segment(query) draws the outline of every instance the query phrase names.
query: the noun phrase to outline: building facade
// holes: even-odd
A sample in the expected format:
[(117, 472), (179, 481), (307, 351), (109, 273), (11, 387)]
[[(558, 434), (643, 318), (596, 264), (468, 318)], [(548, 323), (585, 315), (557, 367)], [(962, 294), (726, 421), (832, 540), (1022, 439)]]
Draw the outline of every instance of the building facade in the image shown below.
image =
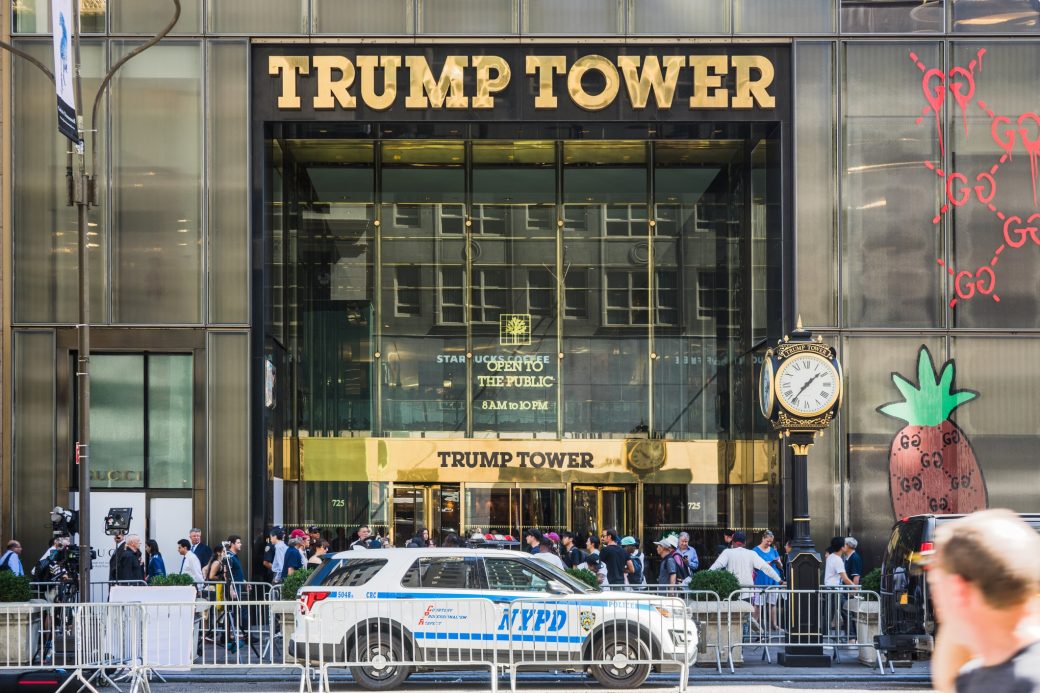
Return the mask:
[[(321, 526), (334, 539), (365, 522), (400, 546), (417, 531), (516, 534), (531, 526), (591, 532), (611, 525), (646, 542), (682, 529), (710, 556), (726, 527), (782, 532), (790, 518), (788, 455), (757, 410), (756, 381), (764, 350), (801, 321), (838, 347), (847, 375), (839, 420), (810, 453), (810, 504), (817, 545), (837, 533), (860, 536), (869, 565), (895, 517), (917, 511), (954, 512), (988, 506), (1040, 511), (1032, 476), (1040, 327), (1037, 76), (1040, 10), (1026, 0), (852, 1), (816, 0), (394, 0), (187, 0), (172, 37), (127, 63), (101, 97), (87, 152), (95, 152), (100, 201), (90, 212), (93, 527), (110, 507), (134, 507), (134, 530), (174, 540), (195, 524), (213, 538), (233, 532), (256, 538), (271, 523)], [(4, 528), (24, 542), (44, 544), (50, 531), (46, 508), (72, 503), (75, 490), (76, 222), (64, 199), (65, 144), (57, 134), (52, 86), (33, 66), (5, 57), (4, 142)], [(86, 111), (106, 69), (168, 21), (173, 3), (83, 1), (82, 56)], [(21, 0), (5, 6), (7, 40), (49, 63), (49, 2)]]

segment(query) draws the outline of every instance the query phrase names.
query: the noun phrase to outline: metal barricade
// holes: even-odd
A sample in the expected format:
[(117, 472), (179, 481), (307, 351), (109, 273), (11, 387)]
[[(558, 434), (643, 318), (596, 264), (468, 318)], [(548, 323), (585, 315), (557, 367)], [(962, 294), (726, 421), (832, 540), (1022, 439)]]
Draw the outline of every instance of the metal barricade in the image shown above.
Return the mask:
[[(275, 607), (279, 603), (268, 601), (245, 601), (232, 599), (218, 603), (205, 601), (148, 603), (136, 605), (140, 612), (143, 625), (143, 650), (141, 666), (145, 676), (161, 675), (164, 671), (236, 668), (261, 668), (299, 672), (299, 691), (312, 689), (306, 665), (284, 656), (284, 648), (276, 645), (281, 639), (283, 620)], [(281, 609), (292, 620), (300, 603), (292, 602)]]
[[(0, 670), (51, 671), (55, 673), (55, 684), (68, 674), (58, 691), (72, 684), (96, 692), (95, 684), (101, 681), (112, 683), (109, 673), (121, 671), (131, 678), (135, 676), (140, 663), (140, 621), (132, 607), (120, 604), (58, 604), (31, 602), (27, 604), (0, 604)], [(33, 685), (41, 685), (46, 682), (35, 679)]]
[(501, 615), (490, 600), (484, 598), (428, 599), (416, 594), (416, 599), (330, 599), (312, 603), (295, 621), (296, 630), (288, 639), (288, 654), (318, 668), (322, 691), (330, 691), (329, 669), (348, 668), (356, 681), (364, 681), (372, 687), (392, 688), (402, 682), (417, 668), (433, 668), (454, 670), (485, 669), (489, 672), (491, 692), (497, 693), (497, 675), (501, 651), (508, 646), (507, 628), (501, 622)]
[[(735, 673), (734, 652), (740, 647), (741, 655), (761, 649), (763, 660), (772, 662), (771, 650), (801, 645), (830, 649), (832, 659), (839, 661), (843, 650), (872, 647), (872, 643), (857, 643), (856, 626), (857, 613), (864, 605), (880, 603), (878, 593), (851, 587), (822, 587), (817, 590), (794, 590), (779, 586), (753, 586), (734, 591), (727, 600), (727, 630), (734, 634), (738, 628), (741, 634), (738, 642), (731, 638), (728, 657), (730, 671)], [(816, 634), (792, 633), (792, 626), (800, 617), (819, 625)], [(871, 657), (883, 675), (884, 670), (879, 651), (874, 651)]]
[[(117, 603), (102, 604), (90, 603), (70, 605), (73, 622), (75, 667), (71, 677), (63, 684), (62, 688), (78, 680), (91, 690), (96, 690), (92, 683), (100, 680), (114, 687), (113, 678), (125, 677), (131, 681), (131, 690), (137, 690), (141, 683), (142, 632), (140, 612), (136, 605)], [(115, 676), (110, 677), (109, 672), (115, 672)]]
[[(279, 598), (272, 593), (280, 594), (280, 586), (275, 586), (267, 582), (237, 582), (238, 599), (253, 601), (264, 601)], [(210, 601), (219, 602), (227, 600), (229, 596), (225, 594), (225, 587), (227, 583), (223, 581), (207, 581), (197, 585), (201, 596)]]
[(632, 585), (604, 585), (605, 590), (630, 592), (669, 598), (679, 598), (685, 602), (688, 617), (696, 623), (698, 628), (697, 658), (713, 649), (716, 671), (721, 674), (722, 668), (723, 651), (728, 651), (729, 645), (728, 631), (725, 627), (726, 623), (722, 598), (715, 592), (688, 589), (681, 585), (662, 585), (654, 584), (633, 586)]
[(498, 632), (506, 626), (508, 641), (508, 661), (511, 690), (515, 693), (520, 668), (550, 670), (588, 670), (603, 687), (630, 688), (640, 686), (655, 666), (661, 671), (679, 671), (679, 691), (685, 691), (689, 676), (689, 666), (695, 654), (697, 627), (687, 616), (686, 604), (681, 598), (653, 596), (638, 598), (607, 592), (580, 600), (549, 597), (520, 598), (500, 608)]

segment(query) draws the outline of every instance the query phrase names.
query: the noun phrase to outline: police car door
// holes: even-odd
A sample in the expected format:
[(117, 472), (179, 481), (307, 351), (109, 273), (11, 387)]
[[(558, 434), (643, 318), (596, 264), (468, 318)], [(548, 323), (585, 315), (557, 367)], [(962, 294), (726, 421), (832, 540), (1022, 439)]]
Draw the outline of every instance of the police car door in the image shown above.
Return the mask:
[(408, 621), (405, 625), (412, 633), (417, 645), (424, 650), (425, 658), (441, 660), (462, 650), (481, 649), (494, 619), (494, 611), (486, 600), (486, 588), (479, 572), (480, 568), (479, 559), (474, 556), (436, 556), (418, 558), (408, 569), (402, 579), (402, 587), (406, 590), (400, 596), (414, 602)]
[(565, 650), (579, 647), (581, 637), (573, 638), (572, 625), (568, 623), (568, 611), (560, 604), (561, 596), (548, 593), (548, 584), (552, 577), (550, 573), (541, 570), (535, 561), (496, 556), (484, 558), (485, 572), (489, 590), (495, 601), (501, 603), (495, 628), (495, 640), (501, 651), (509, 647), (532, 651), (545, 651), (548, 644), (551, 650)]

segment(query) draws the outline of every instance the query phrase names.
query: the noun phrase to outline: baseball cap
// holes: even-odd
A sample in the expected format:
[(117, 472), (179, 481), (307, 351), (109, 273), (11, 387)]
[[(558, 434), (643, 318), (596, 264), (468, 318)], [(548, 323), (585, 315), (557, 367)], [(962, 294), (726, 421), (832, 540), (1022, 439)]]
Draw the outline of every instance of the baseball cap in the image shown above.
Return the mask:
[(545, 537), (546, 537), (554, 542), (559, 542), (561, 537), (555, 532), (551, 531), (547, 533), (546, 532)]
[(294, 529), (290, 534), (290, 538), (299, 538), (306, 537), (307, 533), (301, 529)]
[(320, 532), (320, 528), (315, 525), (311, 525), (307, 527), (307, 532), (310, 533), (318, 533)]
[(669, 535), (658, 541), (653, 543), (656, 545), (670, 548), (677, 548), (677, 543), (676, 539), (674, 535)]
[(537, 528), (530, 528), (525, 531), (525, 536), (531, 536), (540, 541), (543, 537), (542, 532)]
[(744, 532), (738, 531), (732, 535), (732, 541), (735, 542), (746, 543), (746, 536)]
[(634, 537), (630, 536), (626, 536), (622, 538), (620, 544), (623, 546), (636, 546), (638, 543)]

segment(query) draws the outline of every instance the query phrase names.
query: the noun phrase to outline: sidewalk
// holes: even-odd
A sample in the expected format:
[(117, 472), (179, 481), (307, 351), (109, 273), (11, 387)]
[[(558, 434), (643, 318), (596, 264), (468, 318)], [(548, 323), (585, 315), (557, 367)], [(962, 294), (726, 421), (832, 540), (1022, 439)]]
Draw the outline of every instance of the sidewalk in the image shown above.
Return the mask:
[[(760, 653), (753, 652), (745, 653), (745, 661), (732, 675), (724, 662), (722, 674), (713, 667), (694, 667), (691, 671), (690, 686), (715, 686), (728, 683), (834, 682), (851, 683), (915, 684), (922, 685), (930, 683), (928, 662), (914, 662), (912, 667), (887, 670), (884, 676), (875, 669), (861, 664), (851, 652), (843, 653), (840, 662), (834, 662), (831, 667), (809, 668), (784, 667), (777, 664), (775, 650), (772, 654), (773, 664), (763, 660)], [(287, 668), (284, 672), (243, 668), (208, 672), (172, 672), (163, 675), (170, 683), (181, 682), (298, 682), (298, 672)], [(487, 673), (468, 671), (464, 672), (426, 672), (413, 674), (407, 681), (415, 683), (433, 684), (442, 683), (477, 684), (487, 681)], [(548, 684), (579, 686), (592, 679), (577, 673), (525, 672), (517, 677), (524, 687)], [(653, 674), (645, 685), (667, 687), (675, 686), (677, 675)], [(346, 682), (351, 680), (346, 670), (337, 670), (330, 677), (333, 682)], [(502, 677), (501, 681), (508, 690), (508, 680)]]

